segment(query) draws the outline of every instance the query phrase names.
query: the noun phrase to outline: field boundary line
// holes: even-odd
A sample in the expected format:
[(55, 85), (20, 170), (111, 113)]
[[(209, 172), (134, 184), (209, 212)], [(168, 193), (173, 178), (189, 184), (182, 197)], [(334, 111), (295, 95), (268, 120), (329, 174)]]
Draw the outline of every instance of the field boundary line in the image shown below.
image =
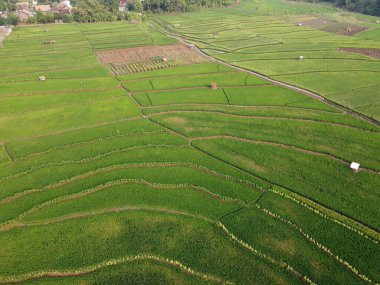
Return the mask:
[[(78, 66), (73, 68), (71, 67), (63, 68), (43, 70), (46, 72), (62, 71), (71, 70), (77, 70), (89, 68), (94, 67), (99, 67), (99, 65), (93, 65), (89, 66)], [(44, 71), (38, 70), (40, 71), (33, 71), (25, 73), (20, 73), (8, 75), (2, 75), (2, 78), (14, 78), (15, 76), (19, 76), (26, 75), (30, 74), (30, 75), (34, 74), (38, 75), (35, 77), (37, 78), (40, 73)], [(13, 82), (14, 80), (10, 81), (5, 81), (8, 82)], [(88, 77), (91, 78), (95, 78), (93, 77)], [(17, 80), (14, 81), (18, 82)], [(26, 80), (21, 80), (24, 81)], [(53, 60), (52, 62), (54, 62)]]
[(94, 128), (102, 126), (110, 125), (122, 122), (130, 121), (135, 120), (142, 119), (142, 116), (133, 116), (135, 117), (131, 117), (123, 119), (116, 120), (114, 121), (104, 122), (96, 124), (71, 128), (66, 129), (52, 132), (44, 134), (37, 135), (24, 137), (8, 140), (5, 141), (6, 143), (23, 141), (32, 139), (45, 137), (62, 134), (64, 133), (85, 129)]
[(365, 228), (367, 228), (376, 233), (378, 233), (378, 231), (374, 228), (349, 216), (348, 215), (330, 207), (320, 202), (318, 202), (309, 197), (305, 196), (303, 194), (291, 189), (273, 182), (265, 178), (252, 173), (237, 165), (235, 165), (221, 158), (219, 158), (202, 149), (192, 145), (193, 147), (203, 153), (232, 167), (239, 170), (244, 173), (264, 182), (265, 182), (273, 186), (276, 186), (286, 190), (299, 196), (324, 208), (332, 211), (337, 213), (342, 216), (347, 218), (347, 219), (351, 220)]
[[(316, 283), (312, 282), (308, 277), (300, 273), (284, 261), (279, 261), (275, 259), (267, 254), (261, 252), (244, 242), (239, 239), (228, 230), (221, 222), (198, 215), (192, 214), (187, 212), (174, 210), (166, 208), (138, 207), (129, 206), (127, 207), (122, 207), (109, 209), (100, 211), (96, 211), (79, 214), (70, 216), (64, 216), (57, 220), (52, 220), (48, 222), (19, 224), (17, 226), (25, 227), (26, 226), (35, 226), (52, 224), (67, 220), (75, 219), (79, 219), (84, 217), (93, 216), (109, 213), (117, 213), (125, 211), (139, 211), (158, 212), (167, 214), (172, 215), (180, 215), (191, 218), (199, 219), (216, 226), (228, 237), (229, 237), (231, 242), (236, 242), (240, 247), (244, 248), (252, 253), (257, 256), (269, 262), (274, 265), (279, 267), (287, 271), (301, 280), (311, 285), (316, 285)], [(4, 276), (0, 282), (9, 283), (9, 281), (4, 282)], [(37, 274), (29, 273), (28, 276), (32, 275), (37, 276)], [(18, 277), (7, 277), (15, 279)], [(42, 277), (46, 275), (42, 275)], [(20, 280), (19, 282), (24, 280)]]
[(5, 143), (0, 143), (1, 147), (2, 145), (3, 150), (7, 157), (9, 161), (13, 162), (14, 160), (10, 153), (9, 152)]
[(232, 232), (227, 229), (225, 225), (218, 221), (218, 225), (221, 230), (222, 231), (228, 236), (229, 236), (231, 240), (255, 255), (258, 256), (267, 261), (287, 271), (294, 276), (305, 283), (311, 285), (317, 285), (316, 283), (311, 280), (308, 276), (299, 272), (291, 266), (285, 261), (281, 260), (282, 261), (279, 261), (269, 255), (262, 252), (235, 236)]
[[(50, 72), (72, 70), (77, 70), (89, 68), (94, 67), (100, 67), (98, 66), (100, 65), (97, 64), (93, 65), (84, 66), (70, 67), (64, 68), (50, 69), (44, 71), (46, 72)], [(1, 82), (9, 83), (28, 82), (34, 82), (37, 80), (28, 79), (24, 80), (16, 80), (4, 81), (0, 81)], [(17, 73), (17, 76), (30, 74), (31, 75), (35, 74), (37, 79), (39, 74), (43, 71), (31, 71), (33, 72), (21, 73)], [(14, 78), (16, 74), (13, 74), (9, 75), (3, 75), (0, 77), (5, 78)], [(57, 78), (55, 77), (50, 79), (72, 79), (79, 78), (77, 77), (73, 78), (71, 77), (65, 78), (67, 77), (62, 78)], [(96, 75), (95, 77), (91, 76), (91, 77), (78, 77), (80, 78), (96, 78)], [(53, 60), (52, 62), (57, 62)]]
[[(339, 213), (333, 210), (326, 208), (319, 204), (309, 200), (309, 199), (301, 196), (302, 199), (298, 199), (294, 197), (299, 195), (293, 192), (287, 191), (281, 187), (277, 187), (267, 190), (280, 196), (288, 199), (302, 206), (316, 214), (322, 217), (340, 225), (368, 239), (377, 244), (379, 244), (380, 238), (380, 234), (372, 229), (366, 227), (362, 224), (358, 224), (358, 222), (350, 219), (350, 218)], [(346, 220), (350, 223), (354, 224), (356, 226), (352, 226), (342, 220)], [(340, 219), (332, 217), (334, 215), (340, 217)], [(360, 230), (361, 227), (365, 229), (364, 231)], [(331, 215), (325, 213), (330, 211)], [(290, 192), (291, 194), (285, 193)], [(313, 204), (316, 205), (318, 206), (313, 206)]]
[(309, 90), (286, 83), (273, 79), (264, 75), (260, 73), (256, 72), (240, 67), (234, 65), (221, 60), (215, 58), (207, 54), (194, 45), (189, 43), (181, 36), (168, 31), (164, 31), (154, 26), (153, 24), (149, 23), (152, 28), (166, 35), (177, 39), (185, 44), (190, 45), (196, 49), (196, 51), (211, 61), (216, 62), (225, 66), (248, 73), (255, 76), (268, 81), (276, 85), (282, 86), (288, 89), (296, 91), (313, 98), (326, 103), (344, 112), (347, 112), (359, 118), (367, 121), (380, 127), (380, 122), (377, 120), (367, 116), (367, 115), (357, 112), (342, 105), (326, 98), (320, 95)]
[(197, 278), (205, 281), (209, 281), (218, 284), (234, 284), (236, 283), (226, 280), (224, 280), (217, 276), (193, 270), (193, 269), (185, 265), (179, 261), (171, 259), (156, 255), (144, 254), (131, 256), (121, 257), (114, 259), (107, 260), (87, 267), (83, 267), (79, 269), (75, 269), (59, 271), (54, 270), (50, 271), (29, 272), (23, 275), (7, 277), (0, 277), (0, 284), (10, 284), (19, 283), (30, 280), (49, 277), (55, 278), (64, 277), (72, 277), (79, 276), (91, 273), (107, 267), (114, 266), (125, 263), (130, 262), (142, 260), (152, 260), (156, 262), (161, 263), (177, 268), (184, 273)]
[(77, 160), (64, 160), (56, 162), (52, 162), (38, 165), (33, 165), (26, 170), (7, 176), (0, 177), (0, 181), (8, 180), (26, 175), (40, 169), (50, 167), (66, 165), (71, 164), (78, 164), (87, 163), (102, 158), (106, 157), (113, 154), (118, 153), (126, 152), (138, 149), (151, 148), (186, 148), (190, 147), (186, 144), (177, 145), (155, 144), (147, 144), (143, 145), (137, 145), (130, 147), (124, 148), (122, 149), (112, 150), (92, 156), (84, 158)]
[(222, 86), (222, 90), (225, 97), (227, 101), (227, 104), (230, 105), (230, 102), (228, 97), (224, 88)]
[(296, 106), (274, 105), (238, 105), (232, 104), (230, 105), (218, 103), (219, 104), (203, 103), (174, 103), (172, 104), (164, 104), (152, 106), (143, 106), (140, 108), (145, 109), (152, 109), (173, 106), (206, 106), (214, 106), (218, 107), (219, 106), (223, 107), (247, 109), (264, 108), (273, 108), (292, 109), (310, 111), (310, 110), (319, 112), (323, 112), (340, 116), (348, 115), (347, 114), (340, 112), (331, 111), (327, 110), (311, 108), (301, 107)]
[(328, 248), (315, 239), (296, 224), (287, 219), (284, 218), (257, 204), (255, 206), (271, 217), (279, 220), (282, 222), (291, 226), (299, 232), (308, 242), (313, 244), (317, 246), (320, 250), (328, 255), (358, 278), (370, 284), (378, 284), (374, 282), (365, 275), (361, 273), (351, 264), (334, 253)]
[[(118, 78), (121, 82), (125, 83), (132, 82), (141, 81), (151, 79), (156, 79), (175, 78), (179, 78), (195, 76), (209, 75), (224, 74), (228, 74), (239, 73), (239, 71), (234, 70), (232, 71), (225, 71), (219, 72), (221, 71), (211, 72), (191, 73), (187, 74), (187, 73), (175, 75), (159, 76), (148, 77), (144, 77), (132, 79), (124, 79)], [(201, 63), (196, 63), (194, 64), (190, 64), (192, 65), (203, 64)], [(153, 71), (149, 71), (147, 72), (151, 72)]]
[[(380, 73), (380, 70), (377, 71), (373, 70), (350, 70), (344, 69), (342, 70), (316, 70), (300, 72), (288, 73), (283, 73), (269, 74), (268, 76), (278, 77), (285, 76), (301, 75), (305, 74), (322, 73), (332, 73), (351, 72), (361, 72), (376, 73)], [(331, 93), (325, 93), (328, 95)]]
[(95, 169), (86, 172), (81, 174), (78, 174), (69, 178), (58, 181), (44, 186), (40, 188), (35, 188), (26, 190), (22, 192), (15, 193), (12, 195), (4, 198), (0, 201), (0, 205), (3, 204), (8, 203), (21, 197), (31, 194), (48, 190), (54, 189), (71, 183), (77, 181), (91, 177), (100, 173), (105, 173), (124, 169), (133, 168), (143, 168), (180, 167), (192, 169), (196, 171), (202, 172), (215, 177), (222, 179), (227, 180), (234, 183), (244, 185), (251, 189), (255, 191), (261, 191), (261, 188), (257, 185), (250, 181), (238, 178), (225, 174), (219, 172), (203, 166), (196, 164), (188, 162), (156, 162), (152, 163), (127, 163), (114, 165)]
[[(186, 90), (190, 90), (205, 89), (209, 90), (212, 88), (208, 86), (192, 86), (190, 87), (171, 88), (167, 89), (154, 89), (150, 90), (134, 91), (129, 91), (133, 94), (141, 94), (146, 92), (149, 93), (171, 92)], [(219, 85), (219, 88), (238, 88), (245, 89), (265, 87), (272, 87), (276, 85), (270, 84), (262, 84), (256, 85), (258, 84), (254, 85), (222, 85), (224, 86)]]
[(26, 109), (26, 110), (7, 113), (0, 113), (0, 118), (5, 117), (11, 117), (20, 116), (32, 113), (44, 111), (64, 108), (72, 106), (81, 105), (94, 102), (112, 100), (121, 99), (119, 98), (127, 97), (127, 93), (123, 95), (118, 95), (106, 97), (101, 97), (90, 99), (83, 100), (75, 102), (70, 103), (66, 103), (54, 105), (46, 106), (41, 106), (40, 108), (30, 109)]
[[(147, 186), (156, 189), (164, 189), (162, 190), (175, 189), (190, 188), (208, 195), (213, 199), (218, 200), (223, 203), (237, 203), (241, 205), (246, 205), (242, 200), (230, 197), (217, 194), (203, 187), (187, 183), (179, 184), (167, 184), (152, 182), (147, 181), (143, 179), (133, 178), (124, 178), (122, 179), (114, 180), (101, 184), (95, 186), (69, 195), (61, 196), (37, 205), (24, 212), (20, 214), (16, 220), (22, 223), (34, 223), (32, 222), (25, 222), (21, 220), (29, 215), (39, 211), (47, 207), (71, 200), (75, 200), (84, 196), (90, 195), (99, 191), (100, 191), (117, 186), (132, 184), (138, 184)], [(52, 220), (59, 219), (60, 216), (56, 217), (48, 220)], [(81, 213), (92, 212), (91, 210), (89, 211), (79, 212)], [(40, 221), (37, 223), (44, 223), (44, 220)], [(75, 215), (76, 213), (70, 214)]]
[[(237, 141), (252, 143), (256, 144), (260, 144), (276, 146), (284, 148), (296, 150), (304, 153), (319, 156), (323, 156), (334, 160), (340, 163), (348, 166), (351, 162), (342, 158), (326, 153), (316, 151), (301, 147), (298, 147), (293, 145), (280, 143), (271, 141), (259, 140), (245, 138), (229, 135), (214, 135), (212, 136), (207, 136), (201, 137), (191, 138), (191, 141), (204, 140), (210, 140), (222, 138), (223, 139), (229, 139)], [(361, 169), (371, 173), (380, 175), (380, 171), (377, 171), (373, 169), (363, 167)]]
[(285, 117), (275, 116), (266, 116), (244, 115), (240, 115), (228, 113), (220, 111), (206, 110), (171, 110), (169, 111), (163, 111), (148, 115), (144, 115), (148, 118), (164, 114), (189, 113), (199, 113), (214, 114), (218, 114), (226, 116), (239, 118), (246, 119), (252, 119), (277, 120), (281, 120), (301, 122), (306, 122), (320, 124), (332, 125), (332, 126), (352, 128), (352, 129), (368, 131), (369, 132), (378, 133), (378, 131), (374, 131), (350, 125), (334, 122), (325, 121), (312, 119), (296, 118)]
[(131, 132), (124, 134), (120, 134), (116, 135), (103, 137), (87, 141), (85, 141), (56, 146), (49, 148), (45, 150), (33, 153), (20, 157), (13, 159), (16, 161), (20, 161), (29, 159), (30, 157), (39, 156), (43, 154), (62, 149), (70, 148), (79, 146), (84, 145), (105, 141), (131, 136), (140, 135), (142, 136), (154, 134), (161, 134), (168, 133), (168, 131), (164, 130), (158, 130), (156, 131)]
[[(257, 58), (251, 59), (233, 60), (229, 61), (233, 63), (260, 61), (272, 61), (291, 60), (295, 60), (295, 57), (281, 58), (271, 58), (267, 57), (269, 58)], [(356, 70), (356, 69), (352, 70), (348, 70), (342, 69), (344, 70), (331, 70), (311, 71), (307, 71), (296, 73), (292, 73), (284, 74), (280, 73), (280, 75), (285, 75), (300, 74), (316, 72), (341, 72), (354, 71), (375, 72), (380, 72), (380, 71), (372, 70), (362, 70), (360, 69)], [(327, 60), (341, 60), (362, 61), (369, 62), (363, 59), (344, 58), (334, 57), (307, 57), (307, 60), (318, 60), (322, 59)], [(373, 61), (368, 61), (371, 62)]]
[(41, 95), (45, 95), (66, 94), (76, 93), (81, 92), (85, 93), (101, 91), (109, 91), (120, 90), (116, 85), (115, 87), (99, 88), (91, 88), (71, 89), (49, 90), (41, 92), (18, 93), (0, 95), (0, 100), (1, 98), (18, 97), (30, 96)]

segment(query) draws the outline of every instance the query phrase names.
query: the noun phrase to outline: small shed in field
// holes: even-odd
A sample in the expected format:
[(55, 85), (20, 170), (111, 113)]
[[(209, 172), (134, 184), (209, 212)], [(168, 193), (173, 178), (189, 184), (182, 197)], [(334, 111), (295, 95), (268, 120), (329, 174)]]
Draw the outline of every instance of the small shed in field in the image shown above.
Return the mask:
[(354, 172), (358, 172), (360, 167), (360, 164), (356, 162), (352, 162), (350, 165), (350, 167)]
[(44, 76), (40, 76), (39, 79), (39, 81), (46, 81), (46, 77)]
[(300, 55), (302, 56), (299, 56), (298, 60), (299, 58), (299, 61), (303, 61), (304, 60), (304, 56)]
[(56, 41), (54, 40), (46, 40), (45, 43), (47, 45), (51, 45), (56, 43)]
[(211, 83), (211, 86), (212, 90), (217, 90), (218, 86), (217, 88), (217, 83)]

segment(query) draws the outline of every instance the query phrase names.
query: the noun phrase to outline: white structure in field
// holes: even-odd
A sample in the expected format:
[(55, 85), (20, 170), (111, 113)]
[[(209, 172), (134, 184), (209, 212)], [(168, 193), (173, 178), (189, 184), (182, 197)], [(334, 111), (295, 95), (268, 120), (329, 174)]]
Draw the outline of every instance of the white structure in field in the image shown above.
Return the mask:
[(356, 162), (352, 162), (350, 165), (350, 168), (355, 172), (357, 172), (359, 170), (360, 164)]
[(299, 56), (299, 60), (302, 61), (304, 60), (304, 56)]

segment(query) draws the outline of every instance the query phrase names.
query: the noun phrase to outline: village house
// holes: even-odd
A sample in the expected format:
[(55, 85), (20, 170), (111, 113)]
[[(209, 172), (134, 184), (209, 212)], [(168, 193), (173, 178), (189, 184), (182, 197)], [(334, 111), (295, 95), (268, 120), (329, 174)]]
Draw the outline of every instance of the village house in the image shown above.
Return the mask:
[(37, 12), (38, 11), (39, 11), (43, 13), (50, 12), (51, 10), (51, 6), (49, 5), (38, 5), (35, 7)]
[(127, 7), (127, 1), (125, 0), (119, 0), (119, 12), (125, 12)]
[(58, 3), (53, 3), (53, 5), (51, 7), (51, 12), (56, 13), (63, 14), (61, 15), (69, 14), (71, 13), (72, 7), (70, 2), (71, 1), (65, 0)]
[(71, 9), (72, 9), (72, 6), (70, 1), (68, 0), (62, 0), (64, 1), (60, 1), (60, 5), (67, 7)]
[(21, 3), (16, 3), (15, 6), (16, 6), (16, 10), (18, 10), (29, 9), (30, 7), (29, 3), (27, 2), (19, 2)]
[(18, 10), (13, 13), (19, 18), (19, 21), (25, 23), (30, 16), (31, 18), (34, 14), (33, 12), (27, 9), (21, 9), (23, 10)]

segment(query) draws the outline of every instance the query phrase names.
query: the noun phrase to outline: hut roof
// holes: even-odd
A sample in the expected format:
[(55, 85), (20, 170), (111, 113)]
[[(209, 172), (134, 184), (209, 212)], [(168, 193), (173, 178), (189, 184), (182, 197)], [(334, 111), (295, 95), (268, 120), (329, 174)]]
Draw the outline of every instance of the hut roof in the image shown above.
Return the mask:
[(360, 166), (360, 164), (356, 162), (352, 162), (350, 165), (350, 168), (354, 170), (358, 170)]

